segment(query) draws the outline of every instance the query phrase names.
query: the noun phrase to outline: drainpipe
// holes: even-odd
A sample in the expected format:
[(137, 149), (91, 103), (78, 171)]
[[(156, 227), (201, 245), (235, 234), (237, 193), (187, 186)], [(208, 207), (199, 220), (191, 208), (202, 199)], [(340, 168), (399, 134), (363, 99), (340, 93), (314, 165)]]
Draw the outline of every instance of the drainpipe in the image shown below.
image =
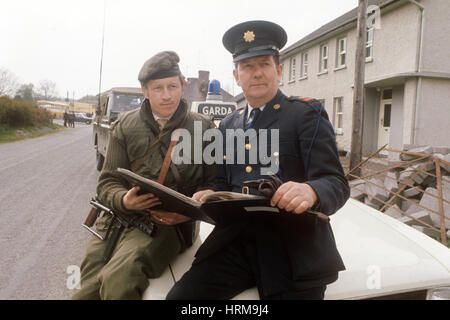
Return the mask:
[(423, 44), (425, 20), (425, 7), (414, 0), (407, 0), (418, 7), (421, 11), (421, 25), (419, 45), (419, 57), (416, 68), (418, 73), (418, 79), (416, 87), (416, 96), (415, 107), (413, 111), (413, 115), (414, 127), (411, 136), (412, 144), (415, 144), (417, 141), (417, 134), (419, 127), (418, 128), (419, 122), (419, 112), (420, 102), (422, 91), (422, 78), (421, 76), (423, 60)]

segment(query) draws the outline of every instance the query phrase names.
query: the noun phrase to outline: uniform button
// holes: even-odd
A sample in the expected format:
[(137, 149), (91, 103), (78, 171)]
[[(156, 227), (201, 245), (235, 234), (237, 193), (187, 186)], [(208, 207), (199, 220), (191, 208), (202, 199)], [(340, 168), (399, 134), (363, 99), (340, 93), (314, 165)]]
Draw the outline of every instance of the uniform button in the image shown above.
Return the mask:
[(280, 104), (276, 104), (272, 107), (276, 110), (280, 108)]
[(251, 148), (251, 144), (246, 144), (245, 147), (246, 150), (250, 150)]
[(253, 172), (252, 171), (252, 167), (251, 166), (247, 166), (246, 168), (246, 172), (249, 173)]

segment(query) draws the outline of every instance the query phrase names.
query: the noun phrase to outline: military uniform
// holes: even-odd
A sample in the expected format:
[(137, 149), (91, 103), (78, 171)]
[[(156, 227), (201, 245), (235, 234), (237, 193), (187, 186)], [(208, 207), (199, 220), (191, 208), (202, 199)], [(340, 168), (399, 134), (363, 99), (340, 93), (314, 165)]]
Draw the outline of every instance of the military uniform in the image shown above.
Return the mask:
[[(336, 280), (339, 272), (345, 268), (336, 246), (330, 223), (322, 223), (315, 215), (303, 213), (298, 215), (253, 215), (237, 223), (216, 227), (198, 250), (192, 267), (169, 293), (168, 299), (229, 299), (246, 289), (257, 285), (261, 299), (322, 299), (326, 285)], [(277, 173), (283, 182), (293, 181), (310, 185), (318, 197), (314, 208), (327, 215), (331, 215), (344, 205), (349, 196), (349, 187), (339, 160), (333, 128), (325, 111), (318, 100), (287, 97), (279, 89), (275, 96), (267, 102), (253, 126), (257, 133), (261, 129), (279, 129), (279, 150), (274, 152), (270, 137), (264, 142), (273, 161), (279, 161)], [(218, 168), (216, 184), (213, 189), (241, 192), (244, 181), (265, 178), (261, 173), (265, 159), (259, 157), (257, 163), (251, 163), (249, 154), (254, 147), (260, 146), (260, 134), (245, 145), (245, 162), (241, 164), (228, 160)], [(259, 55), (253, 51), (246, 51), (244, 41), (256, 39), (261, 33), (271, 41), (262, 40), (256, 45), (261, 55), (270, 55), (275, 51), (280, 37), (273, 36), (273, 25), (261, 23), (262, 31), (255, 27), (259, 22), (240, 25), (231, 29), (233, 38), (238, 33), (242, 45), (229, 45), (235, 61)], [(221, 122), (219, 128), (224, 135), (226, 129), (244, 129), (248, 106), (231, 114)], [(234, 155), (238, 146), (234, 143)], [(212, 270), (205, 276), (206, 270)], [(252, 194), (257, 191), (249, 189)], [(228, 144), (234, 141), (225, 140)]]
[[(139, 299), (149, 284), (148, 278), (158, 278), (171, 261), (181, 250), (183, 243), (175, 226), (158, 225), (155, 236), (151, 237), (136, 228), (125, 229), (121, 234), (110, 260), (105, 264), (103, 258), (106, 242), (94, 237), (88, 243), (86, 256), (81, 265), (81, 289), (74, 293), (72, 299)], [(147, 156), (149, 144), (158, 138), (167, 151), (169, 147), (172, 132), (184, 120), (183, 128), (189, 131), (193, 140), (194, 122), (201, 122), (202, 132), (214, 126), (213, 122), (205, 116), (189, 112), (186, 102), (182, 99), (177, 109), (161, 131), (153, 116), (149, 102), (146, 98), (140, 108), (123, 114), (112, 126), (106, 159), (98, 181), (97, 192), (99, 200), (110, 208), (132, 214), (123, 207), (122, 199), (131, 187), (117, 175), (116, 168), (125, 168), (152, 180), (157, 180), (164, 160), (164, 154), (157, 148)], [(212, 186), (215, 176), (214, 167), (201, 164), (175, 164), (181, 180), (177, 182), (171, 170), (167, 174), (164, 185), (190, 196), (196, 191)], [(111, 216), (104, 216), (96, 222), (97, 232), (104, 237)], [(135, 166), (137, 160), (139, 165)]]

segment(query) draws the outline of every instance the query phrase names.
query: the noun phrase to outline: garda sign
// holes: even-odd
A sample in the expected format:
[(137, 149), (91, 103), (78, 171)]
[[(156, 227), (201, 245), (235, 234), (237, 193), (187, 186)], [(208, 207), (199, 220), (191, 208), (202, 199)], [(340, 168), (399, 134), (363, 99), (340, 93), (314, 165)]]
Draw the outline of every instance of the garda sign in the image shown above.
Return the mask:
[(198, 113), (204, 114), (206, 115), (210, 115), (215, 119), (222, 119), (226, 117), (226, 116), (236, 110), (236, 105), (234, 104), (220, 103), (208, 102), (204, 102), (206, 103), (199, 103), (198, 108)]

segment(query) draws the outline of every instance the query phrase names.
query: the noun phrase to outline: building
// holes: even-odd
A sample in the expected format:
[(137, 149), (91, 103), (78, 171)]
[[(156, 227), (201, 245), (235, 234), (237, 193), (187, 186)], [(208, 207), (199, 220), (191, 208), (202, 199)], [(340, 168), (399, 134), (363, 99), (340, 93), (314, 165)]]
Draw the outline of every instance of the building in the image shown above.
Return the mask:
[[(186, 82), (187, 84), (185, 90), (183, 94), (183, 98), (188, 102), (188, 106), (191, 107), (192, 101), (205, 101), (207, 96), (209, 83), (210, 82), (209, 75), (209, 71), (204, 71), (200, 70), (198, 73), (198, 78), (187, 78)], [(234, 102), (234, 97), (222, 88), (221, 89), (221, 94), (224, 102)]]
[(64, 111), (71, 111), (85, 113), (89, 115), (94, 115), (96, 108), (96, 104), (93, 104), (77, 102), (54, 101), (38, 100), (36, 103), (41, 107), (45, 108), (53, 114), (56, 118), (62, 118)]
[[(363, 131), (363, 155), (369, 155), (387, 143), (391, 149), (400, 149), (406, 144), (450, 146), (450, 21), (450, 0), (368, 0), (369, 12), (366, 51), (365, 78), (365, 94)], [(327, 24), (281, 51), (281, 62), (284, 68), (281, 84), (281, 88), (286, 95), (314, 97), (322, 101), (334, 126), (339, 150), (350, 151), (352, 132), (352, 116), (356, 45), (357, 7)]]

